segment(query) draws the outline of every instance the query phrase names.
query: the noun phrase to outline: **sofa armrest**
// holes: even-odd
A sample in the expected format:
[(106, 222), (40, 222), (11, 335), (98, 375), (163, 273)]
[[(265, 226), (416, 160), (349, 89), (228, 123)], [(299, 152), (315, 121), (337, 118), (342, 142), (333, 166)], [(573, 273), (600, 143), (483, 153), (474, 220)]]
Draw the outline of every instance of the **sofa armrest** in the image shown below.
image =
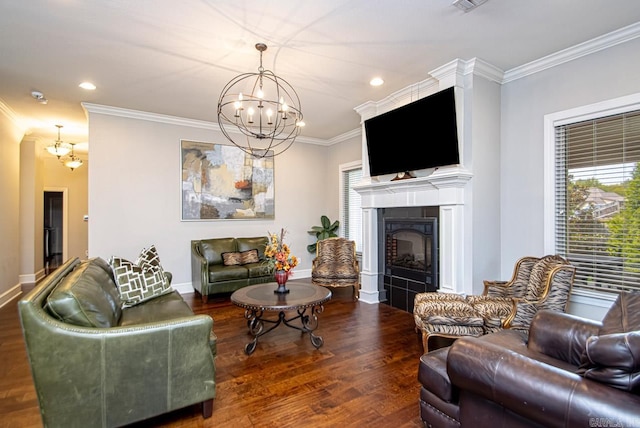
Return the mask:
[(208, 296), (208, 282), (209, 284), (208, 276), (209, 268), (207, 259), (200, 253), (199, 246), (199, 241), (191, 241), (191, 265), (192, 287), (203, 296)]
[(593, 421), (610, 420), (626, 426), (633, 422), (637, 424), (640, 396), (616, 389), (582, 377), (574, 373), (541, 362), (495, 344), (476, 338), (465, 337), (457, 340), (450, 348), (447, 360), (447, 370), (452, 383), (459, 388), (490, 401), (534, 422), (546, 427), (593, 426)]
[(539, 310), (533, 319), (529, 332), (528, 349), (535, 351), (569, 363), (576, 366), (580, 365), (581, 356), (585, 349), (587, 340), (590, 336), (598, 334), (601, 322), (578, 317), (570, 314), (548, 310)]

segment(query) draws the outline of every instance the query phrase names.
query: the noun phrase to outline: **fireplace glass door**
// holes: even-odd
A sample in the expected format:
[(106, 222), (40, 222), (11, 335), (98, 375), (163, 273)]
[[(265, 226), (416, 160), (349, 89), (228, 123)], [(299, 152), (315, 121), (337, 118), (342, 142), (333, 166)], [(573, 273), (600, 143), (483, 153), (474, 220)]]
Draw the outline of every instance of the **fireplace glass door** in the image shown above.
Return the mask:
[(411, 311), (413, 307), (413, 299), (417, 293), (435, 291), (439, 288), (437, 276), (438, 268), (438, 256), (437, 218), (427, 217), (429, 218), (390, 218), (384, 219), (385, 236), (384, 241), (384, 284), (389, 304), (400, 309)]

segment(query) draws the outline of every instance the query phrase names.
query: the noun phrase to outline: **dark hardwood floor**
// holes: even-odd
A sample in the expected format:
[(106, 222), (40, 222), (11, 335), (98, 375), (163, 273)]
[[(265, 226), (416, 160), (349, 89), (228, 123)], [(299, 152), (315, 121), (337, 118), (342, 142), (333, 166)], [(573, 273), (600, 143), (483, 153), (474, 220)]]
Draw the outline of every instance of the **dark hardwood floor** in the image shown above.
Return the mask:
[[(261, 338), (254, 353), (248, 356), (243, 353), (244, 346), (250, 339), (243, 316), (244, 310), (231, 304), (227, 296), (212, 298), (205, 305), (192, 293), (183, 296), (197, 313), (208, 313), (214, 320), (214, 331), (217, 336), (216, 384), (217, 392), (211, 419), (202, 419), (199, 406), (193, 406), (136, 424), (135, 427), (380, 427), (423, 427), (419, 415), (419, 388), (417, 372), (421, 348), (420, 336), (415, 333), (413, 315), (384, 304), (374, 305), (352, 301), (350, 289), (333, 289), (333, 298), (324, 307), (316, 334), (323, 337), (324, 345), (316, 351), (306, 334), (281, 326)], [(41, 422), (16, 308), (14, 301), (0, 310), (0, 427), (40, 427)]]

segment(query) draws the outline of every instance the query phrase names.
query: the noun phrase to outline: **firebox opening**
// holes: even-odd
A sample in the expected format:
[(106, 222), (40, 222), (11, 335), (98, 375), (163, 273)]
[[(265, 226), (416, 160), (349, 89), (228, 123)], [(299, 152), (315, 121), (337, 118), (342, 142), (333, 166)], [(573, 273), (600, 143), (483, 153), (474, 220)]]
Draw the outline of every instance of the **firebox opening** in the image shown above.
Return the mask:
[(438, 258), (437, 217), (403, 218), (385, 217), (383, 221), (384, 238), (383, 236), (384, 250), (383, 255), (384, 277), (383, 284), (387, 295), (386, 303), (412, 313), (415, 294), (423, 292), (438, 291)]

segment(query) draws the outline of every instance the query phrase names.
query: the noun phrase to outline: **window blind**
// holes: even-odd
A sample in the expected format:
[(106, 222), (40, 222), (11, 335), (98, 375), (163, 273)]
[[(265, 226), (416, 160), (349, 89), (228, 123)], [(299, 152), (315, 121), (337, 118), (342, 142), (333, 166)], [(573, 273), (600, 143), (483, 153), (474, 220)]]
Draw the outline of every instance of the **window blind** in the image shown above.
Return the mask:
[(361, 181), (362, 175), (362, 168), (357, 168), (343, 171), (343, 187), (342, 191), (343, 203), (342, 221), (345, 238), (355, 241), (356, 245), (356, 249), (359, 253), (362, 248), (362, 225), (361, 202), (361, 196), (352, 188)]
[(617, 292), (627, 290), (640, 290), (640, 110), (555, 127), (556, 154), (555, 159), (556, 220), (555, 225), (557, 253), (567, 258), (576, 268), (574, 287), (594, 291)]

